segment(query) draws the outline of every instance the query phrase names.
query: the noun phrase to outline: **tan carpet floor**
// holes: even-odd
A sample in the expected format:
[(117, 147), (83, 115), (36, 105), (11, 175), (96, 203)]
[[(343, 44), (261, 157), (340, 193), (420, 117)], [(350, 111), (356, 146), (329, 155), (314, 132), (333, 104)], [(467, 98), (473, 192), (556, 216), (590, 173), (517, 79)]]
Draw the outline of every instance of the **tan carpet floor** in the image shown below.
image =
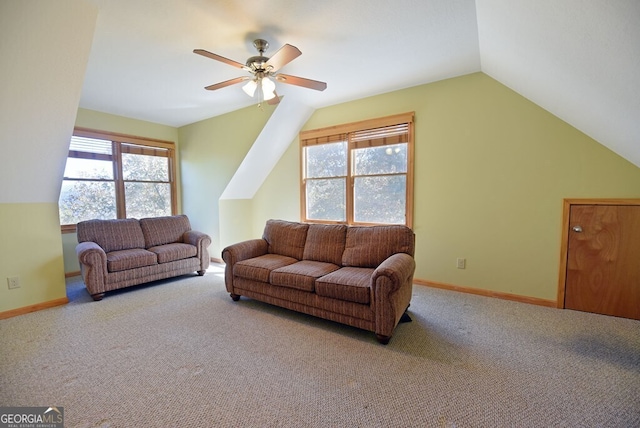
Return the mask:
[(535, 306), (414, 285), (410, 311), (413, 322), (399, 325), (389, 345), (377, 344), (374, 334), (245, 299), (234, 303), (225, 291), (221, 269), (214, 265), (204, 277), (188, 276), (110, 293), (100, 302), (92, 302), (78, 278), (68, 280), (69, 304), (0, 321), (0, 406), (64, 406), (66, 427), (640, 427), (640, 321)]

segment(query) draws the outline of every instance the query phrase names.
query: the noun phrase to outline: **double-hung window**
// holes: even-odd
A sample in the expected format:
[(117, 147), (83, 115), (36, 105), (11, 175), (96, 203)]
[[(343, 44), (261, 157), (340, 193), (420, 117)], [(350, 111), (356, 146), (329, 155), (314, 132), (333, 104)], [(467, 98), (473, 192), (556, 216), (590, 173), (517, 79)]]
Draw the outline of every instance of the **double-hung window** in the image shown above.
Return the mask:
[(71, 140), (59, 201), (60, 222), (64, 231), (74, 231), (76, 223), (84, 220), (95, 219), (141, 218), (176, 214), (175, 153), (174, 143), (91, 130), (76, 128)]
[(402, 224), (412, 227), (413, 190), (413, 112), (399, 115), (307, 131), (300, 133), (302, 166), (301, 201), (302, 220), (308, 222), (359, 224)]

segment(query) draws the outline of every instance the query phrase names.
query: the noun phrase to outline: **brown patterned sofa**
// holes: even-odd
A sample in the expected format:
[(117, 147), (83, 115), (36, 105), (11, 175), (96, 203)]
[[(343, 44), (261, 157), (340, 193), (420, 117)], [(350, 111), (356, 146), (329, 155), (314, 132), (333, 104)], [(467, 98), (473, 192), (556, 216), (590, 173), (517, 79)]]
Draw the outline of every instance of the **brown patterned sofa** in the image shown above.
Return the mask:
[(212, 238), (201, 232), (192, 230), (187, 215), (172, 216), (140, 219), (94, 220), (84, 221), (77, 224), (78, 243), (76, 250), (85, 286), (94, 300), (101, 300), (104, 296), (105, 292), (152, 281), (186, 274), (194, 271), (203, 276), (210, 262), (208, 248)]
[(388, 343), (397, 324), (402, 320), (410, 320), (405, 312), (410, 303), (415, 266), (414, 255), (415, 235), (410, 228), (397, 225), (361, 227), (340, 225), (307, 224), (270, 219), (266, 224), (262, 239), (249, 240), (226, 247), (221, 254), (226, 265), (225, 274), (226, 288), (235, 302), (243, 296), (374, 332), (380, 343)]

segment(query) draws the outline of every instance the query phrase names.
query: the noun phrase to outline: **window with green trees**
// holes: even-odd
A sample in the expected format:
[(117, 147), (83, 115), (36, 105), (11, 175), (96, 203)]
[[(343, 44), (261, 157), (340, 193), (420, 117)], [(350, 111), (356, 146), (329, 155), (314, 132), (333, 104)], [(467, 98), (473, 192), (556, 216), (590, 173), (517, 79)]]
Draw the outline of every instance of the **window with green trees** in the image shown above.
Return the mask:
[(359, 224), (402, 224), (412, 227), (413, 191), (413, 112), (399, 115), (302, 132), (300, 136), (302, 164), (301, 202), (302, 220), (309, 222)]
[(64, 231), (75, 231), (75, 224), (83, 220), (96, 219), (141, 218), (176, 214), (175, 179), (175, 151), (173, 143), (123, 135), (76, 128), (71, 141), (63, 179), (59, 201), (60, 222)]

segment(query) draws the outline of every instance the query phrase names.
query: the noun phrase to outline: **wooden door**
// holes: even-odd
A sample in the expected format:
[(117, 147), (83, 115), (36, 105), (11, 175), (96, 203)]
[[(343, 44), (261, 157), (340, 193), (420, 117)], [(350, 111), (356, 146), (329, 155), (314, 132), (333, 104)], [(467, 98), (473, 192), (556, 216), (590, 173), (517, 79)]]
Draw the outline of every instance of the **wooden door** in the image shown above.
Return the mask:
[(635, 319), (640, 319), (640, 205), (571, 205), (569, 214), (565, 296), (564, 302), (565, 308)]

